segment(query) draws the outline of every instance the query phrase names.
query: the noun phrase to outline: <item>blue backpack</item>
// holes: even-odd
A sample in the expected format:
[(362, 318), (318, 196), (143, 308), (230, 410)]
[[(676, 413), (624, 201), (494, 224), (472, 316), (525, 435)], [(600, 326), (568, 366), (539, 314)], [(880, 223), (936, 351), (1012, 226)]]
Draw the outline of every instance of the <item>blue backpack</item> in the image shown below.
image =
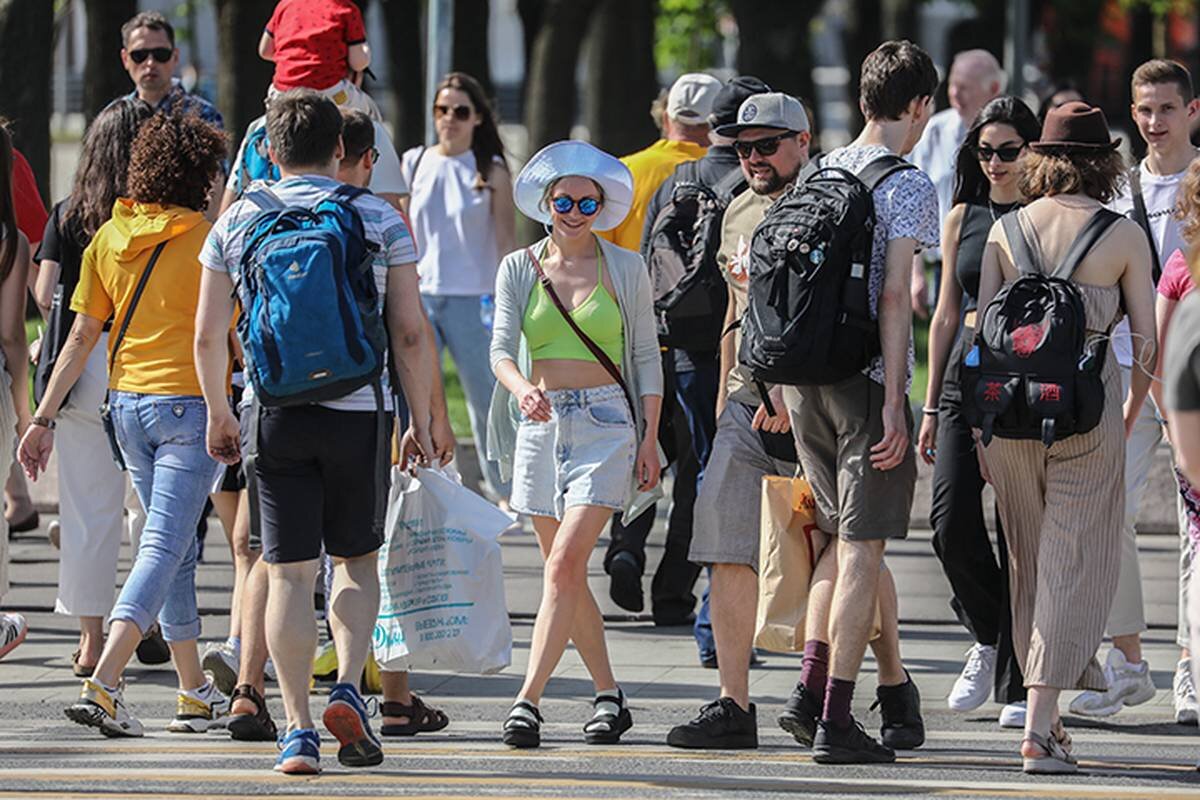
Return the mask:
[(254, 181), (273, 183), (281, 178), (278, 166), (271, 161), (268, 152), (269, 144), (266, 125), (264, 124), (251, 130), (242, 149), (240, 176), (236, 190), (240, 196)]
[(382, 410), (381, 378), (387, 342), (381, 299), (373, 275), (373, 258), (379, 247), (366, 239), (361, 217), (351, 202), (367, 190), (343, 185), (311, 208), (287, 207), (270, 190), (255, 190), (245, 197), (261, 209), (246, 229), (236, 289), (242, 308), (237, 327), (244, 354), (245, 371), (261, 406), (287, 406), (334, 400), (368, 384), (374, 387)]

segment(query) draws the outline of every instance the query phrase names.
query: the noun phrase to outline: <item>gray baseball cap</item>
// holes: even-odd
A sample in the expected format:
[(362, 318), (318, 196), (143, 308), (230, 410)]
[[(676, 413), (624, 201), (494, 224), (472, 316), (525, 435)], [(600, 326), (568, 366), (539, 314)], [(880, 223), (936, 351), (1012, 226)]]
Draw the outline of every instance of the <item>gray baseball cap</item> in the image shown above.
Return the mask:
[(795, 98), (787, 94), (775, 92), (752, 95), (743, 102), (738, 110), (736, 123), (718, 127), (715, 132), (719, 135), (727, 137), (736, 137), (741, 131), (751, 128), (769, 128), (787, 131), (801, 132), (809, 130), (809, 122), (802, 104)]

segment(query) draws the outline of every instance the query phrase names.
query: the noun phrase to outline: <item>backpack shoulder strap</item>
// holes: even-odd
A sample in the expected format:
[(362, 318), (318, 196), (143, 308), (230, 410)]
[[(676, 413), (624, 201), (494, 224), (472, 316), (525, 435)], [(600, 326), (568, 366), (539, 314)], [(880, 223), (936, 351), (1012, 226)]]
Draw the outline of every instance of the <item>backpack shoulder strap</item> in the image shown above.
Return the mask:
[(1015, 210), (1002, 216), (1000, 220), (1007, 239), (1014, 264), (1021, 275), (1032, 275), (1041, 274), (1042, 270), (1040, 260), (1036, 255), (1027, 238), (1018, 216), (1019, 211)]
[(857, 176), (870, 191), (874, 191), (883, 180), (898, 172), (910, 169), (916, 169), (915, 165), (905, 160), (901, 156), (889, 153), (873, 160), (856, 172)]
[(408, 180), (409, 195), (412, 193), (419, 168), (425, 154), (428, 149), (426, 145), (421, 145), (416, 156), (414, 163), (413, 168)]
[(1066, 255), (1052, 273), (1054, 277), (1070, 279), (1080, 263), (1092, 249), (1102, 236), (1122, 216), (1106, 208), (1101, 208), (1087, 221), (1067, 251)]
[(1142, 229), (1146, 236), (1152, 255), (1152, 270), (1154, 283), (1157, 284), (1161, 276), (1161, 267), (1160, 258), (1154, 236), (1149, 224), (1148, 215), (1141, 186), (1140, 173), (1141, 166), (1139, 162), (1130, 167), (1128, 174), (1132, 198), (1133, 210), (1133, 219)]
[(743, 191), (747, 182), (740, 166), (732, 169), (719, 181), (713, 187), (713, 191), (722, 202), (727, 203)]

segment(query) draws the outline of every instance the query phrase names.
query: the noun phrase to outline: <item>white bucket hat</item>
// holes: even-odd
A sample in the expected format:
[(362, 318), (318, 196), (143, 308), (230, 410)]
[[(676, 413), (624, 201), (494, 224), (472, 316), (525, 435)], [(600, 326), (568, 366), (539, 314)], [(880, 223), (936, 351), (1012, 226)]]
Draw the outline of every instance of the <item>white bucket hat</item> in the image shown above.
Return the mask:
[(578, 176), (594, 180), (603, 189), (604, 201), (593, 223), (593, 230), (603, 231), (612, 229), (623, 221), (631, 208), (633, 197), (633, 177), (628, 168), (615, 157), (585, 142), (573, 140), (565, 140), (548, 145), (531, 157), (515, 179), (513, 191), (516, 206), (525, 216), (544, 224), (552, 222), (549, 210), (542, 205), (545, 187), (561, 177)]

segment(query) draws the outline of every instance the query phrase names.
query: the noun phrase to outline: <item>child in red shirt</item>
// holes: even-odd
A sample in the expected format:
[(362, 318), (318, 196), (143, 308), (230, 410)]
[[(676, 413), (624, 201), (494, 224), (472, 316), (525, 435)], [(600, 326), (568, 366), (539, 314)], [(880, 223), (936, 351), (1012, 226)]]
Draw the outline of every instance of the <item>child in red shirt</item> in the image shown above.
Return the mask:
[(260, 40), (259, 53), (264, 59), (275, 62), (275, 71), (268, 99), (276, 93), (298, 88), (306, 88), (321, 92), (341, 107), (358, 109), (377, 117), (378, 111), (374, 103), (359, 87), (362, 72), (370, 65), (371, 57), (361, 12), (353, 0), (280, 0)]

